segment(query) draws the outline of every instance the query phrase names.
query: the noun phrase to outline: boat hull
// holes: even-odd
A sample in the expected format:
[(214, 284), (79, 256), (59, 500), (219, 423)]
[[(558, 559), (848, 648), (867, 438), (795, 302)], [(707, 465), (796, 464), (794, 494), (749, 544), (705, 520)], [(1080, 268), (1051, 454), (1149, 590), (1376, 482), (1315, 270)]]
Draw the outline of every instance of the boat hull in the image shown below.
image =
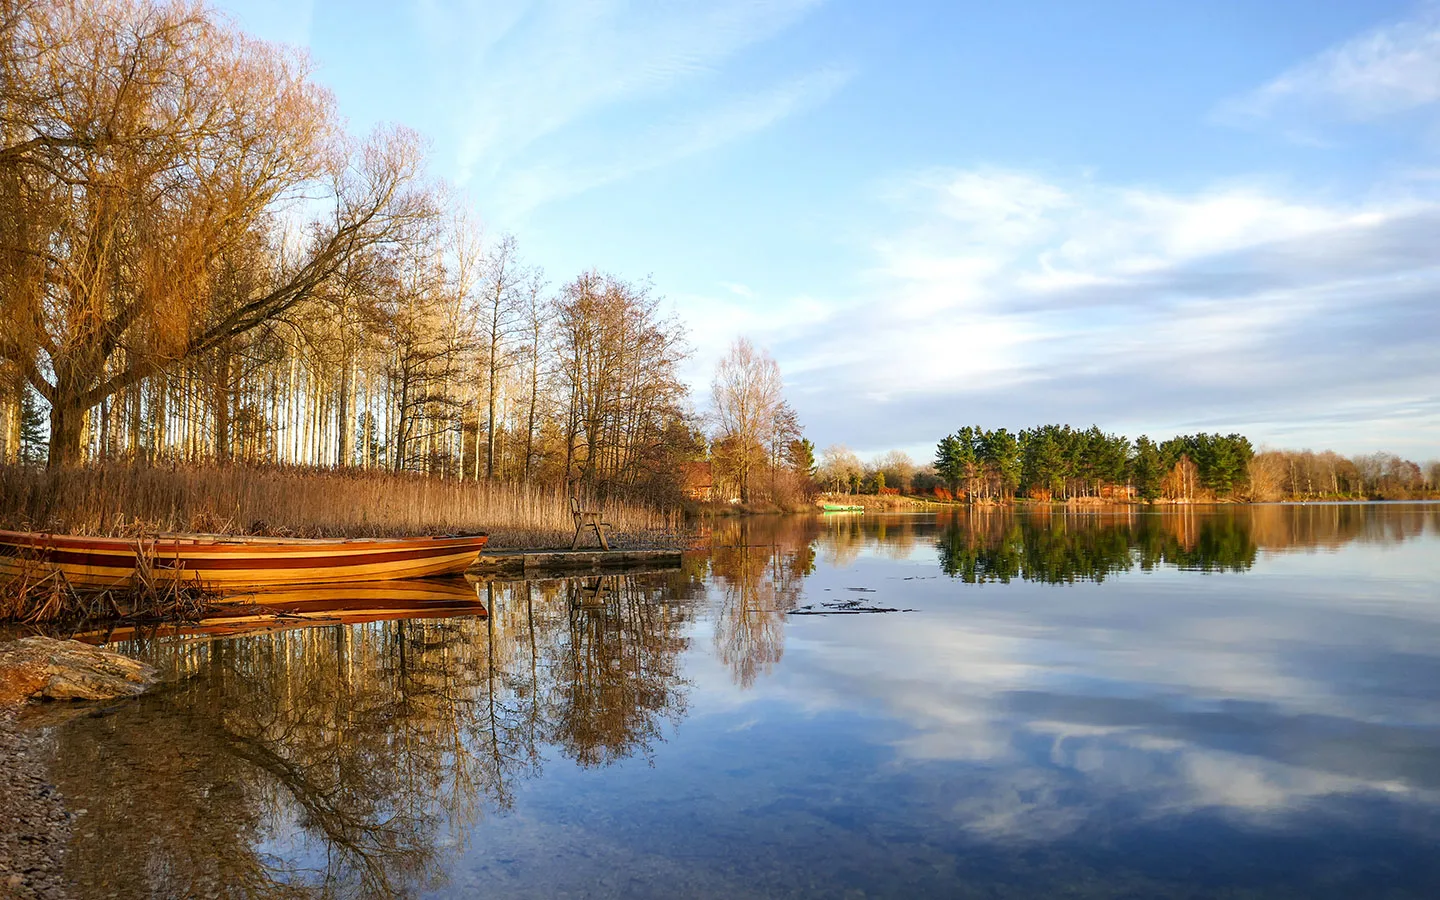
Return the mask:
[(477, 558), (488, 536), (350, 540), (255, 538), (214, 535), (180, 535), (149, 538), (100, 538), (0, 531), (0, 577), (41, 578), (58, 571), (75, 587), (114, 588), (131, 586), (139, 569), (147, 570), (151, 579), (181, 579), (213, 587), (298, 584), (392, 580), (461, 573)]

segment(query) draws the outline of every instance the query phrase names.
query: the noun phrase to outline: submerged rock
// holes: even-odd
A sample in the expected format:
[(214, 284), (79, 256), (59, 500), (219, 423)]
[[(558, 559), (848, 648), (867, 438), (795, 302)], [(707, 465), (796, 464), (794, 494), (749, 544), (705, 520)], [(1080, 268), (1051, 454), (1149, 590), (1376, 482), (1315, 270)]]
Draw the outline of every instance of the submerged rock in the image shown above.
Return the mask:
[(0, 643), (0, 705), (21, 703), (30, 699), (73, 700), (101, 700), (140, 694), (157, 680), (157, 671), (151, 666), (118, 653), (74, 641), (37, 637)]

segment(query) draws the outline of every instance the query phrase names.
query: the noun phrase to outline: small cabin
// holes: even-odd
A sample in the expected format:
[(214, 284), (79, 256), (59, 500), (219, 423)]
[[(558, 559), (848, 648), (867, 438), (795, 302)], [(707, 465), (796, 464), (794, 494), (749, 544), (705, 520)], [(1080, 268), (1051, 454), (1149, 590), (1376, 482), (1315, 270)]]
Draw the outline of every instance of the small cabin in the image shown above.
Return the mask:
[(714, 492), (714, 483), (712, 465), (707, 461), (694, 461), (683, 464), (681, 487), (682, 493), (686, 499), (703, 502), (712, 501)]

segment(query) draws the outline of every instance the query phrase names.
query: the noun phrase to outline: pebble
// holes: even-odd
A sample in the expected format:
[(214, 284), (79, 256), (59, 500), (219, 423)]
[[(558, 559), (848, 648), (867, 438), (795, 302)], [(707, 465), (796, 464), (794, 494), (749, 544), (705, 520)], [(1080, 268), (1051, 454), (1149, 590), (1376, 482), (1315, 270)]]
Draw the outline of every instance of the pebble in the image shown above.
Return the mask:
[(63, 856), (70, 837), (70, 820), (58, 790), (45, 779), (43, 762), (38, 757), (34, 734), (17, 726), (15, 707), (0, 705), (0, 886), (0, 898), (59, 900), (73, 895), (63, 875)]

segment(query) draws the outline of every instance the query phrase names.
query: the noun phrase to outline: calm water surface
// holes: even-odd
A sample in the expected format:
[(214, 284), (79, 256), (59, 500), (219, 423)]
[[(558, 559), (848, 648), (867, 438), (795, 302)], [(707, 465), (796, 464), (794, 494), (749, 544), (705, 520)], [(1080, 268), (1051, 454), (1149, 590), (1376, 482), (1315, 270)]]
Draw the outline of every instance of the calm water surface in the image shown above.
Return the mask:
[(230, 639), (158, 639), (124, 644), (174, 672), (174, 681), (140, 701), (46, 726), (54, 777), (78, 818), (68, 865), (84, 896), (1057, 897), (1440, 897), (1440, 505), (1233, 507), (1170, 512), (854, 516), (722, 523), (679, 573), (481, 586), (491, 616), (305, 628)]

